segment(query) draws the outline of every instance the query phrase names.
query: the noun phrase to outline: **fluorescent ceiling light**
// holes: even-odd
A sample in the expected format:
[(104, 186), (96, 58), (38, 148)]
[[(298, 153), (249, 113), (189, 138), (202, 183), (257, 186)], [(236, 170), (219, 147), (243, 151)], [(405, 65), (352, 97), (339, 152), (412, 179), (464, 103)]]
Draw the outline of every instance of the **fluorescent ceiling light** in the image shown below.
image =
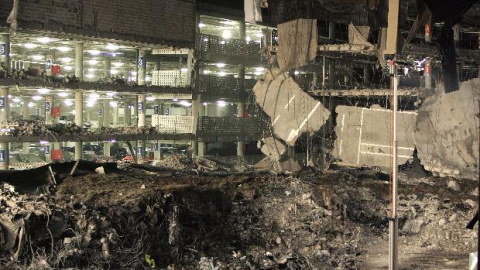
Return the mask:
[(89, 96), (90, 98), (95, 99), (99, 98), (101, 96), (97, 93), (91, 93)]
[(70, 47), (62, 46), (60, 47), (57, 48), (57, 49), (62, 52), (66, 52), (71, 51), (71, 48)]
[(223, 100), (218, 100), (217, 103), (217, 105), (221, 107), (224, 107), (228, 104)]
[(101, 52), (98, 50), (90, 50), (88, 51), (91, 55), (95, 55), (95, 56), (100, 54)]
[(226, 64), (224, 63), (217, 63), (216, 66), (220, 68), (222, 68), (226, 66)]
[(113, 76), (114, 75), (118, 74), (118, 70), (110, 70), (110, 72)]
[(86, 74), (85, 76), (88, 78), (93, 78), (96, 76), (93, 74)]
[(227, 20), (225, 21), (220, 22), (227, 25), (233, 25), (236, 23), (233, 21)]
[(49, 93), (51, 91), (49, 89), (45, 88), (40, 88), (39, 90), (38, 88), (38, 93), (45, 94), (45, 93)]
[(59, 95), (58, 96), (62, 97), (66, 97), (70, 94), (67, 92), (61, 92), (57, 94)]
[(223, 30), (222, 36), (223, 38), (228, 39), (232, 37), (232, 35), (230, 31), (229, 30), (225, 30), (224, 32)]
[(96, 70), (95, 68), (88, 68), (87, 71), (92, 73), (93, 72), (97, 71)]
[(155, 101), (155, 97), (151, 96), (150, 96), (145, 99), (148, 101)]
[(113, 92), (109, 92), (105, 95), (112, 97), (116, 95), (118, 93)]
[(198, 26), (200, 28), (204, 27), (206, 25), (202, 23), (199, 23)]
[(204, 69), (203, 74), (209, 74), (212, 72), (209, 70), (205, 70)]
[(64, 68), (66, 71), (70, 71), (74, 68), (71, 66), (64, 66)]
[(300, 74), (300, 72), (296, 70), (297, 71), (294, 71), (295, 76), (296, 75)]
[(72, 106), (73, 105), (73, 101), (68, 99), (66, 100), (64, 100), (64, 104), (67, 106)]
[(115, 101), (111, 101), (110, 100), (109, 105), (114, 108), (117, 107), (118, 107), (118, 103)]
[(59, 60), (63, 61), (61, 62), (68, 63), (72, 61), (72, 58), (68, 57), (64, 57)]
[(33, 101), (34, 100), (38, 100), (37, 101), (42, 99), (42, 97), (40, 96), (32, 96)]
[(99, 61), (94, 59), (89, 60), (87, 62), (91, 65), (95, 65), (99, 63)]
[(109, 44), (105, 47), (109, 50), (113, 50), (111, 51), (119, 49), (119, 46), (114, 44)]
[(218, 75), (223, 77), (224, 76), (226, 75), (226, 72), (222, 71), (221, 70), (218, 74)]
[(18, 98), (13, 98), (12, 101), (18, 103), (22, 101)]
[(45, 44), (50, 42), (52, 40), (48, 37), (41, 37), (36, 40), (39, 42)]
[(31, 56), (33, 60), (39, 61), (43, 59), (45, 57), (42, 55), (33, 55)]
[(30, 108), (31, 108), (36, 105), (32, 102), (30, 102), (26, 105)]
[(179, 104), (183, 106), (188, 107), (192, 105), (192, 104), (187, 101), (180, 101)]
[(189, 70), (186, 68), (181, 68), (181, 72), (187, 72)]
[(257, 67), (254, 69), (258, 72), (263, 72), (264, 71), (264, 67)]
[(115, 62), (111, 64), (116, 67), (120, 67), (124, 65), (124, 63), (120, 62)]
[(28, 49), (32, 49), (37, 47), (37, 45), (33, 43), (26, 43), (25, 42), (24, 47)]

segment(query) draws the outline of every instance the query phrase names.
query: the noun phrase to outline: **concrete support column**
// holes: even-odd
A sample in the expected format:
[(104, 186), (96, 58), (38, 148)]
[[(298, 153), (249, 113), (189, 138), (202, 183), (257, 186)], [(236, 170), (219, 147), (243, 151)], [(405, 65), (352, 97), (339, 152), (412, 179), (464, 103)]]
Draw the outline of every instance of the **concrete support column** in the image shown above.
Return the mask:
[(131, 111), (130, 102), (129, 100), (125, 100), (124, 103), (124, 125), (127, 126), (131, 126), (132, 123), (131, 118)]
[(119, 109), (118, 106), (119, 104), (117, 103), (113, 103), (117, 105), (115, 106), (113, 106), (112, 109), (112, 117), (113, 127), (117, 127), (119, 124), (119, 111), (118, 113)]
[(425, 27), (425, 43), (432, 43), (432, 31), (431, 24), (426, 24)]
[(102, 102), (104, 103), (99, 103), (98, 105), (98, 109), (96, 115), (97, 115), (98, 125), (99, 128), (104, 127), (104, 119), (105, 103), (107, 103), (107, 101)]
[(139, 94), (137, 97), (137, 107), (138, 123), (138, 127), (144, 127), (146, 123), (146, 95), (144, 94)]
[(104, 67), (103, 65), (104, 71), (104, 78), (107, 79), (111, 77), (111, 58), (107, 56), (105, 57), (104, 57), (103, 61)]
[(199, 98), (200, 100), (200, 95), (197, 95), (192, 101), (192, 117), (193, 133), (195, 137), (192, 141), (191, 146), (192, 144), (192, 157), (195, 158), (198, 154), (198, 146), (197, 139), (196, 135), (197, 133), (196, 129), (197, 127), (199, 112), (199, 108), (201, 105)]
[(25, 120), (29, 117), (29, 109), (28, 104), (30, 101), (29, 99), (25, 98), (22, 99), (23, 104), (22, 102), (21, 113), (22, 119)]
[(47, 125), (51, 125), (53, 124), (52, 109), (54, 105), (54, 97), (50, 95), (45, 97), (45, 102), (44, 106), (45, 110), (45, 122)]
[(456, 49), (459, 49), (460, 45), (461, 38), (460, 37), (460, 23), (459, 25), (458, 23), (453, 26), (454, 40), (454, 44)]
[(0, 123), (6, 124), (7, 121), (10, 120), (10, 102), (8, 97), (9, 93), (9, 88), (7, 87), (1, 87), (0, 90), (0, 103), (4, 103), (2, 104), (0, 104)]
[(145, 50), (138, 50), (138, 54), (137, 69), (138, 69), (137, 74), (137, 84), (140, 85), (145, 85), (146, 77), (146, 55), (147, 51)]
[(194, 51), (193, 49), (189, 49), (188, 53), (187, 62), (187, 86), (191, 86), (192, 84), (192, 73), (194, 69), (194, 65), (193, 60)]
[[(0, 88), (0, 98), (3, 102), (2, 106), (0, 106), (0, 123), (6, 123), (9, 119), (10, 115), (9, 114), (9, 101), (8, 97), (9, 93), (9, 88), (7, 87), (4, 87)], [(8, 170), (9, 166), (9, 143), (2, 142), (1, 144), (0, 142), (0, 170)]]
[(335, 41), (336, 35), (336, 23), (331, 21), (330, 20), (328, 25), (329, 35), (329, 39), (333, 41)]
[(162, 158), (162, 156), (160, 148), (161, 143), (158, 140), (154, 142), (154, 159), (157, 160), (161, 160)]
[(10, 69), (11, 64), (10, 61), (10, 35), (8, 34), (2, 34), (1, 36), (0, 49), (4, 50), (3, 51), (0, 55), (3, 54), (0, 59), (2, 64), (8, 69)]
[(9, 143), (0, 143), (0, 170), (9, 170)]
[[(237, 144), (237, 156), (240, 157), (244, 157), (244, 148), (245, 146), (244, 141), (238, 141)], [(237, 116), (240, 118), (244, 117), (245, 109), (245, 104), (243, 103), (238, 103), (237, 106)]]
[[(206, 143), (204, 142), (198, 142), (197, 147), (198, 156), (200, 157), (204, 157), (206, 153)], [(199, 111), (198, 113), (199, 117), (206, 116), (207, 116), (206, 110), (207, 112), (207, 108), (206, 104), (205, 107), (201, 102), (201, 98), (199, 101)]]
[(335, 78), (336, 76), (335, 65), (331, 59), (328, 64), (328, 87), (332, 90), (335, 85)]
[[(75, 124), (80, 127), (83, 128), (83, 92), (80, 90), (76, 90), (75, 93)], [(79, 160), (82, 159), (83, 147), (83, 146), (82, 142), (75, 142), (75, 160)]]
[(104, 142), (103, 155), (108, 157), (111, 156), (111, 150), (110, 152), (111, 143), (109, 142)]
[(105, 100), (103, 110), (103, 126), (108, 128), (109, 127), (111, 126), (111, 109), (110, 102), (109, 100)]
[[(25, 98), (24, 97), (22, 101), (23, 103), (21, 109), (22, 120), (23, 119), (25, 120), (28, 119), (29, 113), (29, 109), (28, 104), (30, 101), (29, 99)], [(23, 142), (22, 145), (22, 153), (27, 154), (29, 153), (29, 149), (30, 143), (26, 142)]]
[(75, 76), (81, 81), (83, 81), (84, 77), (83, 75), (84, 73), (84, 43), (82, 42), (78, 42), (80, 43), (76, 43), (75, 58)]
[(430, 89), (432, 88), (432, 67), (432, 62), (430, 58), (426, 58), (425, 63), (424, 73), (425, 81), (425, 88)]
[(363, 69), (363, 82), (365, 85), (365, 86), (369, 87), (371, 82), (371, 70), (370, 66), (366, 65), (365, 65)]

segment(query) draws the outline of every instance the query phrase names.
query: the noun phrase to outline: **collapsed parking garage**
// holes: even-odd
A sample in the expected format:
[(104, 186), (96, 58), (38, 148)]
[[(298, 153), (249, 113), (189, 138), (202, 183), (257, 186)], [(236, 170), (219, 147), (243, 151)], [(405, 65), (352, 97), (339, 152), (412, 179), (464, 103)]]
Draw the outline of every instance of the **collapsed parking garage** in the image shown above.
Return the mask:
[(473, 0), (442, 1), (420, 0), (243, 0), (141, 0), (132, 5), (131, 1), (83, 0), (0, 0), (0, 269), (424, 269), (477, 269), (479, 180), (480, 48), (480, 2)]

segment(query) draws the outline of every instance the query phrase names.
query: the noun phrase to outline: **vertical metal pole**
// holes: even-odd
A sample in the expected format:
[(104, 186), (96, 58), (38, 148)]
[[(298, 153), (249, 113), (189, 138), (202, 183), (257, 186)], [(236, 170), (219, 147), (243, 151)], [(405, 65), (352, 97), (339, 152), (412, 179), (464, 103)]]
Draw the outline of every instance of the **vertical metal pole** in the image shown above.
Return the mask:
[(425, 27), (425, 42), (428, 43), (432, 43), (431, 26), (431, 24), (426, 24)]
[[(83, 128), (83, 92), (80, 90), (76, 90), (75, 93), (75, 123), (78, 127)], [(75, 160), (80, 160), (82, 157), (83, 147), (82, 142), (75, 142)]]
[(326, 58), (327, 57), (323, 56), (322, 72), (322, 89), (325, 89), (325, 83), (326, 69), (325, 64), (326, 66)]
[(398, 228), (397, 205), (397, 190), (398, 186), (397, 179), (398, 170), (397, 151), (397, 112), (398, 108), (396, 64), (392, 61), (390, 66), (391, 70), (391, 90), (393, 87), (393, 102), (391, 128), (392, 135), (391, 154), (391, 162), (392, 166), (391, 170), (390, 195), (391, 199), (390, 200), (389, 225), (389, 270), (396, 270), (398, 266)]
[(145, 50), (138, 50), (138, 54), (137, 69), (138, 70), (137, 75), (137, 81), (138, 85), (145, 85), (146, 79), (146, 57), (147, 51)]
[(432, 74), (431, 76), (432, 68), (432, 62), (430, 58), (426, 58), (425, 63), (424, 75), (425, 81), (425, 88), (430, 89), (432, 88)]

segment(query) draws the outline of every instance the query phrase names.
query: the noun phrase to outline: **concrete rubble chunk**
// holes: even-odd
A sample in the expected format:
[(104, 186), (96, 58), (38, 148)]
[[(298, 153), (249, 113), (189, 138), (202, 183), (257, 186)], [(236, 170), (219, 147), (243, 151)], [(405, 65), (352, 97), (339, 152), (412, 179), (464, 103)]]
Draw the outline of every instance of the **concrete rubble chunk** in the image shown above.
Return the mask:
[(445, 94), (441, 86), (435, 95), (427, 98), (418, 112), (417, 124), (415, 134), (415, 141), (418, 152), (418, 156), (425, 169), (432, 172), (436, 176), (449, 176), (458, 178), (477, 179), (478, 174), (477, 169), (477, 161), (479, 156), (478, 135), (478, 107), (480, 96), (480, 79), (474, 79), (463, 82), (459, 90)]
[(282, 155), (286, 152), (286, 148), (282, 142), (272, 137), (270, 137), (262, 139), (261, 144), (261, 149), (262, 153), (271, 158), (272, 160), (279, 161)]
[(460, 185), (455, 181), (451, 180), (447, 182), (447, 184), (448, 188), (452, 190), (457, 191), (457, 192), (461, 190)]
[[(337, 116), (335, 132), (337, 136), (335, 143), (333, 154), (338, 163), (348, 165), (378, 167), (385, 172), (389, 172), (390, 164), (390, 155), (391, 111), (377, 105), (370, 108), (349, 106), (337, 106), (336, 109)], [(414, 132), (417, 113), (413, 111), (401, 111), (397, 113), (398, 133), (398, 164), (404, 164), (408, 161), (413, 159), (413, 153), (415, 148), (414, 139)]]
[(302, 90), (288, 74), (280, 72), (280, 69), (273, 69), (266, 72), (262, 79), (257, 82), (253, 89), (256, 97), (256, 101), (263, 110), (270, 116), (274, 134), (280, 139), (290, 146), (294, 146), (297, 139), (304, 132), (317, 132), (329, 118), (330, 112), (317, 100), (311, 97)]
[(277, 60), (281, 70), (286, 71), (303, 66), (314, 60), (316, 56), (318, 40), (317, 19), (296, 19), (298, 20), (289, 21), (278, 25), (278, 29), (279, 45), (277, 55)]

